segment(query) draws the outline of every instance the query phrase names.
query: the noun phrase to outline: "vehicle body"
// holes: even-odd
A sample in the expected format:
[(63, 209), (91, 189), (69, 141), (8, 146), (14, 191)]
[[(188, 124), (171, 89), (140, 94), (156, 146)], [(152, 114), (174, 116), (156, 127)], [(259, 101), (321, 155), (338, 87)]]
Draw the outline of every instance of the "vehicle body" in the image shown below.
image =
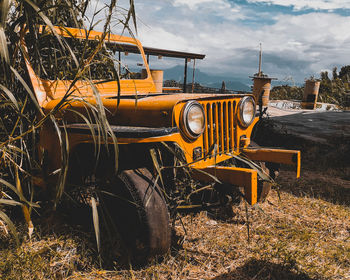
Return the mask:
[[(80, 116), (90, 117), (87, 103), (97, 107), (103, 103), (106, 118), (115, 137), (98, 138), (101, 144), (114, 145), (116, 138), (119, 146), (118, 167), (119, 181), (133, 186), (134, 190), (139, 191), (137, 180), (129, 173), (133, 170), (148, 170), (145, 181), (154, 180), (156, 171), (155, 158), (163, 160), (163, 166), (173, 165), (175, 156), (171, 151), (181, 151), (181, 164), (190, 169), (192, 176), (202, 182), (210, 183), (214, 182), (229, 185), (233, 188), (242, 187), (245, 199), (249, 204), (254, 205), (262, 195), (259, 189), (259, 168), (253, 168), (249, 165), (233, 166), (223, 165), (227, 160), (240, 158), (250, 161), (295, 165), (298, 178), (300, 174), (300, 152), (287, 150), (256, 148), (250, 146), (252, 130), (259, 119), (256, 115), (256, 102), (251, 94), (161, 93), (157, 92), (141, 43), (137, 39), (110, 34), (105, 39), (108, 43), (127, 44), (137, 48), (143, 60), (144, 78), (138, 79), (125, 79), (92, 84), (86, 81), (77, 80), (71, 88), (72, 80), (47, 80), (40, 78), (33, 69), (28, 58), (26, 62), (33, 89), (41, 108), (46, 113), (58, 108), (55, 116), (63, 121), (62, 131), (66, 131), (69, 142), (69, 154), (83, 158), (80, 163), (73, 160), (69, 163), (69, 176), (75, 176), (78, 164), (86, 173), (95, 172), (99, 178), (113, 177), (115, 163), (107, 153), (102, 158), (103, 165), (98, 168), (95, 160), (96, 148), (96, 136), (99, 132), (97, 125), (87, 125)], [(58, 138), (54, 128), (48, 124), (41, 129), (39, 147), (45, 156), (47, 174), (51, 174), (60, 167), (62, 155)], [(152, 223), (152, 219), (160, 220), (160, 226), (148, 230), (148, 238), (152, 238), (152, 232), (166, 231), (160, 241), (147, 241), (152, 254), (164, 253), (170, 246), (169, 231), (164, 229), (164, 223), (168, 223), (167, 211), (164, 207), (148, 209), (145, 204), (146, 213), (160, 210), (162, 217), (151, 217), (144, 223)], [(99, 41), (104, 34), (92, 30), (88, 33), (80, 29), (56, 27), (55, 31), (59, 36)], [(163, 181), (165, 192), (174, 187), (171, 182), (172, 171), (167, 173), (164, 167), (164, 178), (158, 179), (153, 186)], [(64, 106), (58, 107), (62, 98), (73, 88), (75, 98)], [(153, 157), (150, 152), (154, 147), (159, 149), (158, 157)], [(157, 200), (161, 200), (163, 195), (159, 194)], [(148, 190), (142, 189), (143, 194)]]

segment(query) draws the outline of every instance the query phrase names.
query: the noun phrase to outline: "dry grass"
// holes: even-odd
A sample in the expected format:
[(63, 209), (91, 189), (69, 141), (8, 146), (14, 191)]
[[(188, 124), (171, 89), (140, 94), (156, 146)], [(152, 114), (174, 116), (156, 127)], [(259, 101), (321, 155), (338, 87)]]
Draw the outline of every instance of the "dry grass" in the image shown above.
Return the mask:
[[(233, 208), (234, 215), (227, 219), (220, 219), (220, 215), (204, 212), (183, 215), (175, 224), (175, 234), (171, 253), (162, 260), (156, 260), (146, 266), (137, 268), (126, 265), (117, 260), (107, 269), (99, 265), (94, 236), (93, 227), (89, 230), (69, 225), (63, 215), (49, 219), (43, 217), (34, 222), (37, 227), (33, 239), (23, 243), (18, 249), (8, 248), (10, 238), (3, 233), (0, 236), (0, 279), (184, 279), (321, 279), (350, 279), (350, 194), (349, 167), (344, 160), (339, 168), (339, 161), (330, 161), (327, 168), (316, 168), (316, 163), (325, 162), (323, 147), (314, 147), (315, 145), (305, 144), (303, 150), (303, 169), (302, 178), (298, 180), (294, 179), (294, 172), (286, 170), (282, 171), (279, 178), (280, 192), (272, 191), (266, 202), (249, 209), (249, 241), (245, 204)], [(23, 232), (27, 231), (23, 225)], [(86, 217), (92, 224), (91, 219)]]
[[(178, 220), (175, 228), (176, 232), (172, 252), (161, 261), (152, 263), (145, 267), (130, 269), (120, 268), (119, 264), (115, 263), (116, 269), (108, 271), (99, 268), (96, 255), (93, 234), (84, 234), (81, 230), (65, 225), (63, 221), (50, 230), (40, 233), (31, 241), (23, 242), (19, 249), (2, 249), (0, 260), (0, 275), (2, 279), (116, 279), (350, 279), (350, 210), (348, 206), (332, 202), (332, 193), (326, 191), (329, 202), (322, 197), (313, 196), (311, 190), (327, 190), (327, 185), (319, 185), (323, 180), (304, 179), (299, 182), (291, 178), (289, 171), (284, 171), (282, 175), (287, 178), (281, 186), (280, 199), (277, 192), (273, 190), (266, 203), (249, 209), (249, 220), (250, 238), (248, 243), (246, 211), (244, 204), (234, 208), (234, 216), (223, 221), (206, 212), (183, 215), (182, 220), (183, 224)], [(339, 188), (348, 189), (343, 180), (339, 179), (334, 184), (340, 183)], [(304, 188), (304, 192), (295, 191)], [(61, 237), (56, 237), (57, 232)], [(65, 236), (60, 234), (66, 232)]]

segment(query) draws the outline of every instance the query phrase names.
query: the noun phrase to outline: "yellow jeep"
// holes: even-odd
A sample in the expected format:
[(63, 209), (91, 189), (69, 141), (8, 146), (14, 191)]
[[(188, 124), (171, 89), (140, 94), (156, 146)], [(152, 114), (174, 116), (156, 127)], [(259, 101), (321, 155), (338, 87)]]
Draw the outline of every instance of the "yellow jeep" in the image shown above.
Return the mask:
[[(67, 133), (69, 156), (67, 171), (67, 183), (83, 186), (98, 185), (103, 191), (100, 199), (109, 209), (113, 209), (112, 219), (116, 224), (123, 239), (133, 252), (149, 255), (163, 254), (169, 250), (171, 234), (167, 204), (174, 203), (174, 198), (178, 194), (177, 185), (174, 181), (176, 170), (186, 167), (192, 177), (202, 183), (216, 185), (219, 192), (224, 189), (225, 197), (241, 189), (245, 199), (251, 206), (266, 196), (271, 184), (263, 182), (270, 179), (268, 165), (258, 163), (271, 163), (295, 165), (298, 178), (300, 174), (300, 151), (269, 149), (251, 146), (251, 136), (253, 128), (259, 119), (256, 109), (256, 101), (253, 95), (249, 94), (167, 93), (162, 90), (161, 80), (155, 81), (149, 68), (149, 55), (165, 55), (165, 51), (149, 48), (145, 52), (140, 42), (134, 38), (111, 34), (105, 36), (100, 32), (69, 28), (55, 27), (55, 34), (69, 40), (98, 42), (102, 38), (116, 59), (111, 65), (118, 74), (119, 79), (111, 78), (105, 64), (91, 71), (92, 82), (57, 75), (53, 78), (32, 68), (30, 49), (23, 49), (29, 76), (38, 102), (43, 111), (47, 113), (56, 108), (55, 117), (61, 120), (61, 130)], [(47, 123), (41, 130), (39, 147), (44, 158), (47, 183), (55, 180), (54, 172), (60, 168), (62, 154), (56, 129)], [(100, 126), (86, 121), (101, 104), (108, 124), (108, 134), (105, 138), (101, 136)], [(94, 77), (94, 71), (102, 71), (110, 79), (102, 81), (101, 77)], [(121, 61), (125, 58), (131, 58), (131, 64), (141, 67), (138, 71)], [(49, 59), (58, 59), (52, 50), (43, 49)], [(72, 98), (63, 106), (59, 106), (62, 99), (68, 92)], [(188, 58), (185, 53), (170, 52), (169, 56)], [(118, 162), (115, 161), (116, 149), (107, 147), (118, 143)], [(52, 31), (42, 30), (43, 37), (52, 35)], [(176, 206), (184, 205), (186, 201), (175, 200)], [(69, 66), (67, 60), (62, 66)], [(115, 165), (119, 166), (116, 174)], [(130, 57), (137, 54), (138, 58)]]

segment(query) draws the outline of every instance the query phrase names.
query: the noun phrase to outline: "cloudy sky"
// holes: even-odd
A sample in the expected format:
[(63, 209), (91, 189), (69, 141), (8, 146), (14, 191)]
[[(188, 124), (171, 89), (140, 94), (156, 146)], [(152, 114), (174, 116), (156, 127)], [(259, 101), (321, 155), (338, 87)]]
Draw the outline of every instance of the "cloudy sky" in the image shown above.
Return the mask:
[[(207, 55), (204, 61), (197, 62), (197, 66), (203, 71), (208, 73), (236, 77), (246, 77), (257, 72), (259, 43), (262, 43), (263, 53), (263, 71), (282, 80), (291, 77), (297, 82), (303, 82), (305, 78), (311, 75), (318, 76), (319, 72), (325, 70), (330, 70), (335, 66), (339, 67), (350, 63), (350, 0), (344, 0), (135, 0), (138, 23), (138, 32), (137, 36), (142, 42), (146, 46), (193, 52), (203, 53)], [(169, 67), (173, 62), (165, 62), (165, 67)]]

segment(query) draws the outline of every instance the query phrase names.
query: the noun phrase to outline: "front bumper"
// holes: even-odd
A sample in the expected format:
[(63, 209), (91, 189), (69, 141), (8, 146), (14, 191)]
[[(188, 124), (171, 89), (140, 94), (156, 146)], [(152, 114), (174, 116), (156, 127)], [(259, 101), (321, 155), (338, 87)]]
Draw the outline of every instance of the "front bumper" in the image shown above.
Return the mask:
[[(221, 145), (219, 148), (215, 149), (209, 154), (205, 153), (204, 157), (197, 161), (193, 161), (192, 151), (199, 147), (206, 147), (201, 141), (202, 137), (192, 143), (185, 142), (176, 128), (146, 128), (142, 130), (131, 127), (126, 127), (112, 126), (112, 129), (118, 137), (118, 143), (122, 144), (141, 143), (150, 143), (171, 142), (176, 143), (182, 148), (187, 161), (190, 162), (189, 166), (194, 170), (193, 175), (198, 179), (204, 182), (214, 182), (213, 176), (217, 178), (220, 182), (229, 184), (235, 186), (243, 187), (244, 191), (244, 196), (249, 204), (254, 205), (258, 200), (258, 173), (258, 168), (254, 169), (234, 167), (224, 167), (217, 164), (233, 157), (241, 158), (246, 160), (276, 163), (281, 164), (294, 165), (296, 169), (296, 177), (300, 177), (301, 163), (301, 155), (300, 151), (290, 150), (259, 148), (242, 148), (238, 146), (233, 150), (224, 151), (219, 149), (223, 147), (229, 148), (230, 146)], [(93, 143), (90, 127), (86, 125), (76, 124), (71, 124), (66, 127), (70, 136), (70, 146), (73, 147), (78, 144), (83, 142), (85, 143), (89, 142)]]
[[(202, 181), (207, 182), (220, 181), (218, 182), (229, 184), (234, 186), (243, 187), (245, 198), (250, 205), (256, 204), (258, 200), (258, 171), (253, 169), (233, 167), (215, 166), (211, 166), (201, 169), (194, 169), (194, 177)], [(250, 160), (277, 163), (281, 164), (294, 165), (296, 168), (296, 173), (297, 179), (300, 175), (301, 163), (301, 155), (300, 151), (292, 150), (270, 149), (259, 148), (255, 149), (248, 148), (243, 150), (242, 156)]]

